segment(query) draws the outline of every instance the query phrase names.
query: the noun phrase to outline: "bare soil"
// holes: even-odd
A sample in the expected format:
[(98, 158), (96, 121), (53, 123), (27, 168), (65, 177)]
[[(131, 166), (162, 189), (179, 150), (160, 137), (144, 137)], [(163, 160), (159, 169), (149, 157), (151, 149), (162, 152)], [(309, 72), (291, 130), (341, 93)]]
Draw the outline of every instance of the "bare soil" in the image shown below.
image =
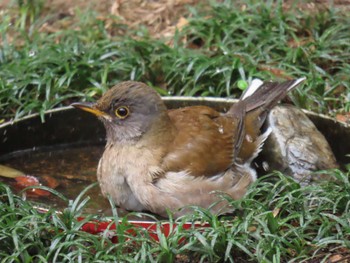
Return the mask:
[[(44, 25), (43, 30), (54, 31), (68, 27), (76, 20), (79, 13), (86, 10), (93, 10), (97, 12), (101, 20), (106, 20), (112, 16), (119, 17), (121, 23), (127, 24), (132, 29), (141, 26), (146, 27), (151, 35), (156, 38), (165, 37), (170, 37), (174, 34), (176, 27), (180, 28), (187, 23), (186, 18), (191, 14), (188, 10), (188, 6), (205, 5), (207, 1), (195, 0), (42, 0), (43, 6), (40, 17), (53, 16), (49, 21), (49, 25)], [(283, 3), (284, 9), (296, 8), (304, 12), (317, 12), (328, 8), (332, 5), (339, 8), (345, 12), (350, 11), (350, 0), (322, 0), (310, 1), (304, 0), (302, 1), (288, 0)], [(2, 0), (0, 3), (0, 12), (17, 8), (17, 1), (13, 0)], [(24, 3), (32, 0), (23, 0)], [(223, 0), (216, 0), (219, 2)]]

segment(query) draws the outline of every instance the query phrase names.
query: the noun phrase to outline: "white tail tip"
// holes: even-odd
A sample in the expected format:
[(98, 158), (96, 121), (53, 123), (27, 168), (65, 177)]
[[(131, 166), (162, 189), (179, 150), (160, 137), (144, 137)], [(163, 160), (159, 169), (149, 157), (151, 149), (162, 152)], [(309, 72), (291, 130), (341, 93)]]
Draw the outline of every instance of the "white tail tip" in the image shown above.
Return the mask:
[[(258, 79), (253, 79), (251, 83), (248, 88), (247, 88), (242, 96), (242, 99), (245, 99), (253, 94), (258, 88), (262, 86), (264, 82), (262, 80)], [(288, 91), (291, 90), (302, 82), (306, 80), (306, 77), (304, 77), (302, 78), (296, 79), (293, 84), (289, 87)]]
[(294, 87), (298, 85), (302, 82), (306, 80), (306, 77), (301, 78), (297, 79), (296, 79), (294, 83), (293, 82), (293, 86), (292, 84), (288, 90), (290, 90), (294, 88)]
[(253, 79), (249, 86), (244, 93), (242, 97), (242, 99), (244, 99), (252, 95), (263, 83), (263, 81), (259, 79), (255, 78), (257, 79)]

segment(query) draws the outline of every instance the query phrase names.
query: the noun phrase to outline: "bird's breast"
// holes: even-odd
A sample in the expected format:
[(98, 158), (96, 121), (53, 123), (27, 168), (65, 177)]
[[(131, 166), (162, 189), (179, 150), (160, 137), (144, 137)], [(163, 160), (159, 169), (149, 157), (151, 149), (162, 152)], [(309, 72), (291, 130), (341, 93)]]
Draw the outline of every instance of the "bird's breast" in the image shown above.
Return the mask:
[(148, 178), (149, 171), (155, 167), (157, 167), (154, 153), (148, 149), (141, 147), (134, 146), (114, 145), (106, 148), (99, 163), (97, 174), (102, 192), (105, 196), (110, 195), (117, 205), (129, 210), (139, 211), (144, 210), (144, 208), (131, 190), (138, 186), (135, 184), (147, 181), (152, 182), (152, 177)]

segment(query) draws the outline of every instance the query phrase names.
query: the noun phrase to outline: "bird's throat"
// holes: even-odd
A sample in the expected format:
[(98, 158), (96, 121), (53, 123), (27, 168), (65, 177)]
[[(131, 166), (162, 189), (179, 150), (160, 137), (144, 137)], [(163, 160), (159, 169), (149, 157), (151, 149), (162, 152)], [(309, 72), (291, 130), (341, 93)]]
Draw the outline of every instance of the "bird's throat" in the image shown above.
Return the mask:
[(106, 131), (107, 145), (121, 146), (134, 145), (137, 147), (146, 147), (150, 149), (156, 147), (156, 148), (163, 147), (167, 148), (168, 145), (173, 141), (175, 136), (176, 130), (175, 126), (171, 122), (169, 117), (166, 112), (157, 118), (154, 118), (149, 122), (147, 126), (141, 126), (136, 123), (129, 123), (126, 125), (121, 124), (117, 124), (112, 122), (103, 121)]

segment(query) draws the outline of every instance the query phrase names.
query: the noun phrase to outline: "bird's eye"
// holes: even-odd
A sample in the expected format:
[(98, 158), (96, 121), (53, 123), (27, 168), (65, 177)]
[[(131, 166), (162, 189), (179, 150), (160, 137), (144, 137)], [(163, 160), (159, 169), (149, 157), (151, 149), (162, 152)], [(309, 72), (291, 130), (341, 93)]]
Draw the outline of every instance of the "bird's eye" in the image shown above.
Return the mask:
[(129, 108), (125, 106), (122, 106), (118, 107), (115, 111), (115, 115), (120, 119), (124, 119), (128, 116), (130, 112), (129, 113)]

